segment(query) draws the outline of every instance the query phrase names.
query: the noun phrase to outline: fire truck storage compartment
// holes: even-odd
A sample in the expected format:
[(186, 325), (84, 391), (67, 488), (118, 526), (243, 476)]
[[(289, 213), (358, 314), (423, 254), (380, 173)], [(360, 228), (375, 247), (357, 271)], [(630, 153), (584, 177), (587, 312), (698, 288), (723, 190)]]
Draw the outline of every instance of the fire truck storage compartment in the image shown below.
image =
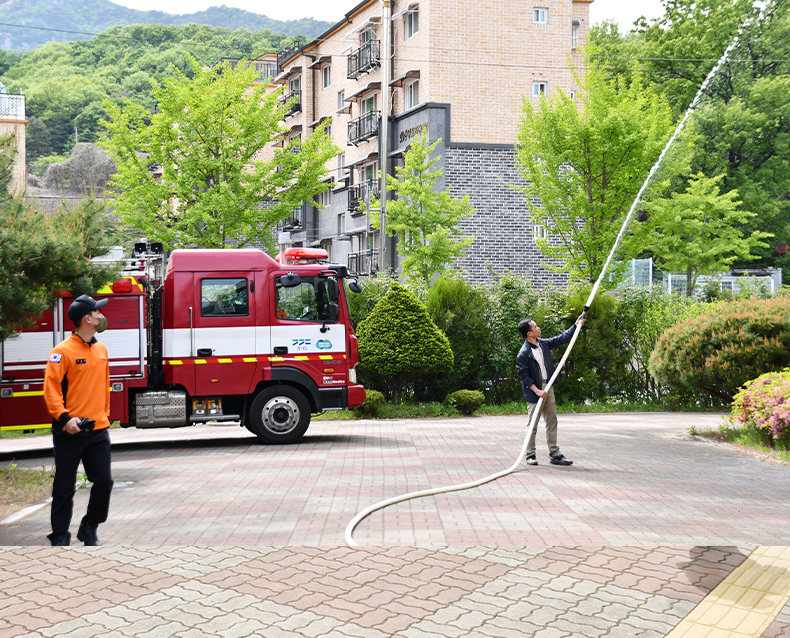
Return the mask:
[(137, 394), (135, 398), (135, 423), (137, 427), (176, 426), (185, 426), (190, 424), (187, 417), (186, 392), (177, 390), (166, 390), (162, 391), (151, 391)]

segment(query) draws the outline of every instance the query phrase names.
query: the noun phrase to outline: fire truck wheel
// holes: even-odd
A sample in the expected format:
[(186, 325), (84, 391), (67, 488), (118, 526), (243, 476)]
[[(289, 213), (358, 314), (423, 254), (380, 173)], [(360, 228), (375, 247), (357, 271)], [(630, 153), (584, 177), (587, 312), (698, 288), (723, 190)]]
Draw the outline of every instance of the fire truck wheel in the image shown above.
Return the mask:
[(256, 396), (251, 405), (248, 428), (264, 442), (268, 444), (282, 444), (293, 443), (301, 438), (309, 426), (311, 414), (308, 401), (300, 391), (290, 386), (282, 385), (265, 389)]

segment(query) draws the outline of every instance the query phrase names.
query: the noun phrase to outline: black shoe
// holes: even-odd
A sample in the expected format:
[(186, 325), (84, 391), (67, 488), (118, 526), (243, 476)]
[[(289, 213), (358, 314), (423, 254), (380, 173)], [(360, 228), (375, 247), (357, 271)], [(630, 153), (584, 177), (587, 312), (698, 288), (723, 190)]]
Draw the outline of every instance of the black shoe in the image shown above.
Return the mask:
[(50, 541), (52, 546), (69, 546), (71, 536), (70, 532), (65, 532), (63, 533), (52, 533), (47, 536)]
[(525, 457), (525, 461), (527, 465), (535, 466), (539, 465), (535, 454), (531, 454), (533, 455), (528, 455)]
[(559, 454), (554, 456), (550, 456), (550, 463), (554, 465), (569, 466), (573, 464), (573, 462), (565, 457), (561, 454)]
[(101, 546), (102, 544), (97, 537), (96, 528), (82, 521), (79, 527), (77, 535), (77, 539), (83, 542), (85, 546)]

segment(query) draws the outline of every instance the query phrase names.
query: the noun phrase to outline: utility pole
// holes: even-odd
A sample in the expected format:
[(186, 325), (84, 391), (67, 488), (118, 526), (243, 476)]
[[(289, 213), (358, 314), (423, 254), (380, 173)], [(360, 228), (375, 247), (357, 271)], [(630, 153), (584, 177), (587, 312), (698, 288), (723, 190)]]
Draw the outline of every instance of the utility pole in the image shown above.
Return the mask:
[(386, 271), (387, 267), (386, 256), (386, 211), (387, 189), (388, 151), (388, 119), (390, 108), (389, 76), (390, 68), (390, 37), (391, 5), (390, 0), (382, 0), (383, 6), (382, 26), (383, 30), (382, 47), (382, 104), (380, 134), (381, 161), (380, 159), (381, 173), (380, 202), (380, 238), (379, 271)]

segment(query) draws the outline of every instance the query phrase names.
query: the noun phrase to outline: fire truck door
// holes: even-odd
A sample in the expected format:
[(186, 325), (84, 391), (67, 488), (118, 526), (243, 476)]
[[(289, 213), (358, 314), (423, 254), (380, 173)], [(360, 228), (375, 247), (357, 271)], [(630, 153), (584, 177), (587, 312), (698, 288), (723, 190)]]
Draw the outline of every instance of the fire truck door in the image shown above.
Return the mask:
[(210, 397), (232, 394), (245, 394), (248, 390), (256, 371), (256, 318), (254, 280), (254, 273), (241, 272), (219, 273), (195, 273), (196, 308), (194, 337), (195, 343), (195, 356), (196, 394), (200, 397)]
[(280, 276), (275, 276), (273, 288), (275, 294), (272, 298), (272, 320), (271, 339), (273, 367), (286, 366), (294, 367), (309, 374), (320, 388), (345, 386), (347, 371), (345, 326), (331, 310), (329, 305), (334, 303), (330, 297), (327, 277), (301, 275), (299, 286), (283, 287)]

